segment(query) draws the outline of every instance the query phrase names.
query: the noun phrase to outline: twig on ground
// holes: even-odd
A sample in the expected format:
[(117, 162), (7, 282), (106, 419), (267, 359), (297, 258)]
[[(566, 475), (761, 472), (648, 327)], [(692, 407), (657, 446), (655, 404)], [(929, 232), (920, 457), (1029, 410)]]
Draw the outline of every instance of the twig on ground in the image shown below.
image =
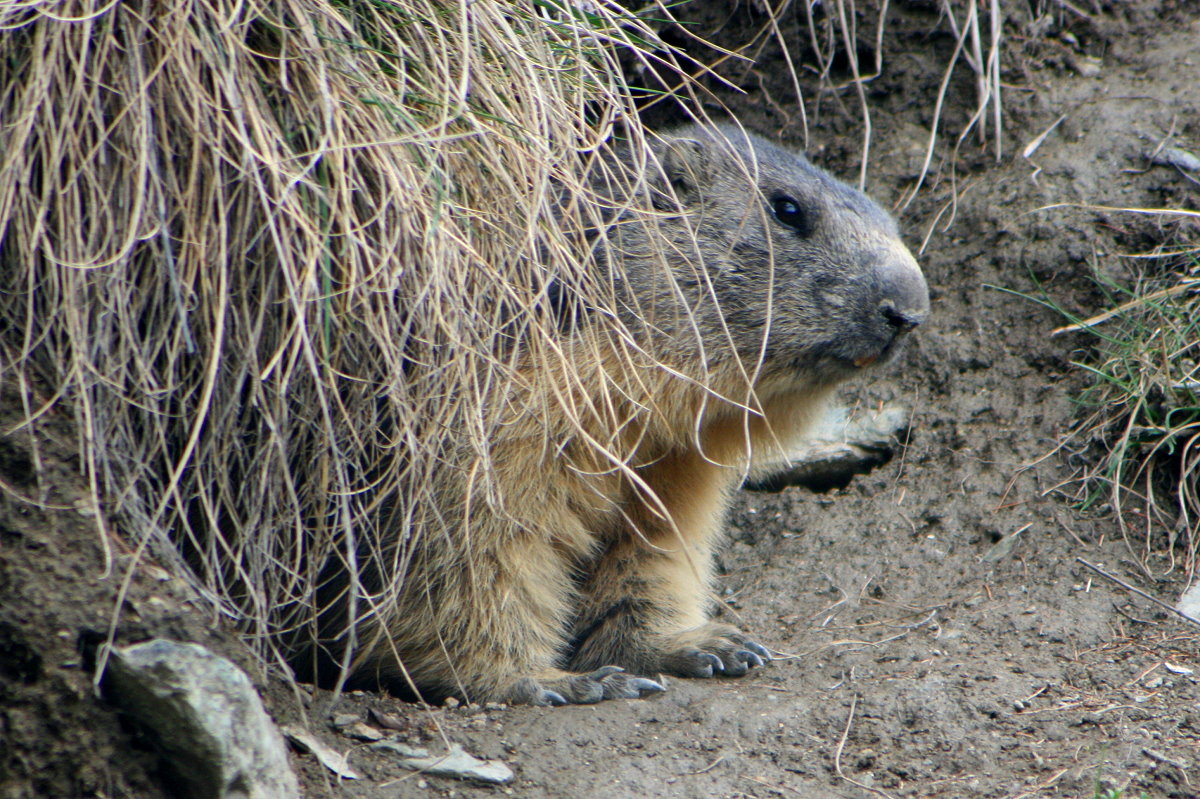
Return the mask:
[(1177, 768), (1182, 772), (1186, 783), (1187, 780), (1186, 776), (1187, 764), (1181, 761), (1156, 750), (1148, 748), (1143, 748), (1142, 751), (1148, 758), (1157, 762)]
[(682, 772), (679, 776), (689, 776), (703, 774), (708, 772), (727, 759), (726, 754), (721, 754), (708, 765), (696, 771)]
[(1161, 600), (1107, 572), (1099, 567), (1077, 556), (1076, 561), (1131, 592), (1136, 594), (1158, 605), (1169, 612), (1200, 628), (1200, 621), (1182, 612)]
[(1050, 777), (1027, 790), (1026, 790), (1005, 799), (1025, 799), (1032, 796), (1049, 787), (1059, 780), (1065, 774), (1071, 769), (1063, 768)]
[(841, 779), (863, 790), (892, 799), (892, 795), (880, 789), (874, 788), (845, 775), (841, 766), (841, 755), (848, 738), (857, 704), (858, 696), (854, 695), (843, 732), (835, 753), (835, 771)]
[(777, 784), (770, 782), (762, 777), (751, 776), (745, 778), (751, 781), (763, 786), (777, 793), (782, 793), (786, 790), (794, 794), (807, 797), (808, 794), (782, 783)]

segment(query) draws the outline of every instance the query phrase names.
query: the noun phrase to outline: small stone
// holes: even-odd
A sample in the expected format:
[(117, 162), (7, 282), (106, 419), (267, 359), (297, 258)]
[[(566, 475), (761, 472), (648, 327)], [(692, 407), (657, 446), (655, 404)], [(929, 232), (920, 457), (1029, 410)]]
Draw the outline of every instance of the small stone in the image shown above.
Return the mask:
[(367, 713), (369, 721), (377, 727), (403, 732), (408, 731), (412, 725), (406, 718), (397, 716), (380, 711), (374, 708), (369, 708)]
[(452, 709), (459, 707), (461, 703), (457, 698), (452, 696), (449, 696), (445, 698), (443, 703), (445, 707)]
[(284, 730), (288, 738), (299, 751), (313, 754), (319, 762), (339, 777), (345, 779), (360, 779), (361, 775), (354, 770), (349, 764), (347, 754), (339, 752), (326, 745), (317, 738), (301, 728), (288, 728)]
[(1196, 582), (1191, 585), (1181, 596), (1175, 608), (1181, 613), (1195, 621), (1200, 622), (1200, 582)]
[[(1178, 148), (1166, 147), (1151, 155), (1152, 163), (1169, 166), (1185, 171), (1200, 171), (1200, 158), (1189, 152)], [(1186, 368), (1193, 364), (1181, 363), (1182, 367)], [(1188, 386), (1176, 386), (1180, 388), (1185, 388)]]
[(346, 736), (360, 740), (372, 742), (381, 740), (386, 736), (377, 729), (366, 724), (360, 721), (357, 721), (352, 724), (347, 725), (339, 730)]
[(457, 743), (451, 743), (449, 753), (442, 755), (431, 755), (426, 749), (413, 747), (394, 741), (382, 741), (369, 745), (372, 750), (389, 752), (399, 755), (398, 764), (405, 768), (430, 774), (501, 785), (512, 780), (513, 774), (510, 768), (501, 761), (481, 760), (469, 754)]
[(1098, 58), (1084, 55), (1078, 56), (1074, 59), (1074, 66), (1078, 74), (1083, 77), (1095, 77), (1101, 74), (1102, 61)]

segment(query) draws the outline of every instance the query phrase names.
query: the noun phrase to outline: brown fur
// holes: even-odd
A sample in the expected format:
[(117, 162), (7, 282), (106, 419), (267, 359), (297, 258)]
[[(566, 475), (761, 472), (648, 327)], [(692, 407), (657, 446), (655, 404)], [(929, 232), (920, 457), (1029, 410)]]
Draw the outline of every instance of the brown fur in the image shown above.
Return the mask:
[[(728, 500), (752, 459), (788, 449), (837, 383), (891, 353), (895, 339), (923, 319), (929, 306), (924, 281), (887, 215), (860, 193), (830, 178), (799, 157), (728, 127), (715, 134), (694, 127), (662, 138), (647, 166), (646, 197), (664, 212), (655, 222), (679, 246), (665, 257), (672, 273), (658, 272), (643, 229), (618, 213), (598, 237), (598, 268), (616, 287), (615, 312), (645, 357), (582, 320), (563, 334), (576, 368), (568, 375), (530, 355), (502, 412), (506, 416), (490, 452), (450, 452), (427, 517), (441, 520), (423, 529), (408, 555), (402, 591), (379, 600), (379, 624), (368, 626), (354, 665), (359, 675), (416, 687), (430, 699), (458, 693), (474, 701), (585, 702), (662, 690), (640, 674), (736, 675), (768, 658), (766, 651), (736, 628), (708, 620), (712, 562)], [(772, 216), (781, 196), (797, 199), (813, 229), (791, 227)], [(592, 395), (589, 386), (619, 387)]]

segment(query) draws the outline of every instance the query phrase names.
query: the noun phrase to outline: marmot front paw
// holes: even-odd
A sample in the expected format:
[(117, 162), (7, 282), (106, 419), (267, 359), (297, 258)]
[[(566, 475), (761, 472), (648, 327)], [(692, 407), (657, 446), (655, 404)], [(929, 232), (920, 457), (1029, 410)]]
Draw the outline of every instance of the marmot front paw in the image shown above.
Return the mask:
[(663, 672), (691, 678), (706, 678), (716, 676), (742, 676), (751, 668), (761, 666), (772, 659), (770, 651), (738, 629), (729, 625), (708, 622), (703, 627), (677, 635), (678, 648), (672, 649), (662, 656), (661, 668)]

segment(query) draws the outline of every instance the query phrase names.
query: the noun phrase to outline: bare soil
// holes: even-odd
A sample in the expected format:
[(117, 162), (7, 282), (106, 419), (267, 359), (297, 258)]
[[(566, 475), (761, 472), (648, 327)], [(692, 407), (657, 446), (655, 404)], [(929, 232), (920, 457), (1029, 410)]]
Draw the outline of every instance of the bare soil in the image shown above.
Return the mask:
[[(407, 797), (510, 795), (525, 797), (1093, 797), (1099, 788), (1152, 797), (1200, 797), (1200, 631), (1085, 568), (1081, 557), (1172, 603), (1186, 586), (1186, 574), (1125, 535), (1107, 505), (1078, 510), (1076, 477), (1096, 452), (1084, 435), (1057, 449), (1082, 415), (1075, 402), (1088, 378), (1070, 362), (1088, 357), (1089, 338), (1049, 335), (1063, 317), (1016, 292), (1051, 299), (1085, 317), (1105, 308), (1089, 275), (1094, 268), (1128, 280), (1133, 262), (1120, 258), (1180, 234), (1157, 221), (1107, 211), (1044, 207), (1059, 203), (1200, 208), (1198, 185), (1171, 168), (1149, 166), (1146, 154), (1162, 142), (1200, 153), (1200, 11), (1193, 2), (1055, 4), (1037, 21), (1031, 3), (1007, 3), (1003, 157), (966, 138), (950, 178), (953, 135), (940, 138), (928, 187), (898, 216), (926, 271), (934, 295), (932, 319), (889, 372), (843, 393), (853, 408), (898, 401), (913, 410), (909, 445), (889, 463), (833, 492), (743, 493), (736, 502), (720, 583), (728, 614), (781, 656), (741, 680), (671, 681), (667, 692), (652, 699), (563, 708), (423, 707), (372, 693), (351, 693), (329, 709), (327, 696), (288, 689), (275, 672), (255, 664), (213, 617), (163, 575), (144, 569), (124, 588), (120, 536), (110, 536), (110, 572), (64, 417), (42, 417), (36, 452), (23, 433), (0, 441), (0, 797), (155, 797), (176, 795), (147, 741), (92, 692), (95, 643), (106, 635), (117, 592), (129, 590), (118, 640), (160, 635), (201, 642), (246, 666), (281, 723), (307, 721), (330, 746), (346, 751), (365, 779), (339, 784), (309, 755), (294, 756), (308, 796)], [(888, 12), (883, 74), (866, 84), (872, 127), (868, 191), (894, 204), (920, 171), (939, 84), (954, 42), (934, 2), (895, 0)], [(328, 713), (365, 713), (370, 707), (403, 719), (408, 739), (437, 751), (446, 737), (479, 757), (504, 759), (517, 775), (506, 788), (485, 787), (409, 773), (327, 726)], [(803, 129), (779, 47), (768, 42), (753, 65), (727, 61), (721, 72), (745, 93), (719, 89), (718, 95), (750, 129), (803, 146)], [(815, 161), (854, 181), (861, 152), (862, 115), (853, 87), (821, 90), (809, 84), (809, 151)], [(756, 2), (685, 7), (698, 34), (734, 46), (767, 24)], [(946, 101), (942, 129), (959, 131), (975, 109), (974, 81), (960, 64)], [(779, 22), (803, 63), (803, 5), (794, 3)], [(861, 38), (870, 43), (875, 19), (867, 7)], [(9, 401), (2, 421), (9, 430), (19, 410)], [(666, 108), (650, 115), (658, 125), (670, 120)], [(1021, 153), (1048, 130), (1036, 152)], [(35, 456), (44, 480), (32, 479)]]

